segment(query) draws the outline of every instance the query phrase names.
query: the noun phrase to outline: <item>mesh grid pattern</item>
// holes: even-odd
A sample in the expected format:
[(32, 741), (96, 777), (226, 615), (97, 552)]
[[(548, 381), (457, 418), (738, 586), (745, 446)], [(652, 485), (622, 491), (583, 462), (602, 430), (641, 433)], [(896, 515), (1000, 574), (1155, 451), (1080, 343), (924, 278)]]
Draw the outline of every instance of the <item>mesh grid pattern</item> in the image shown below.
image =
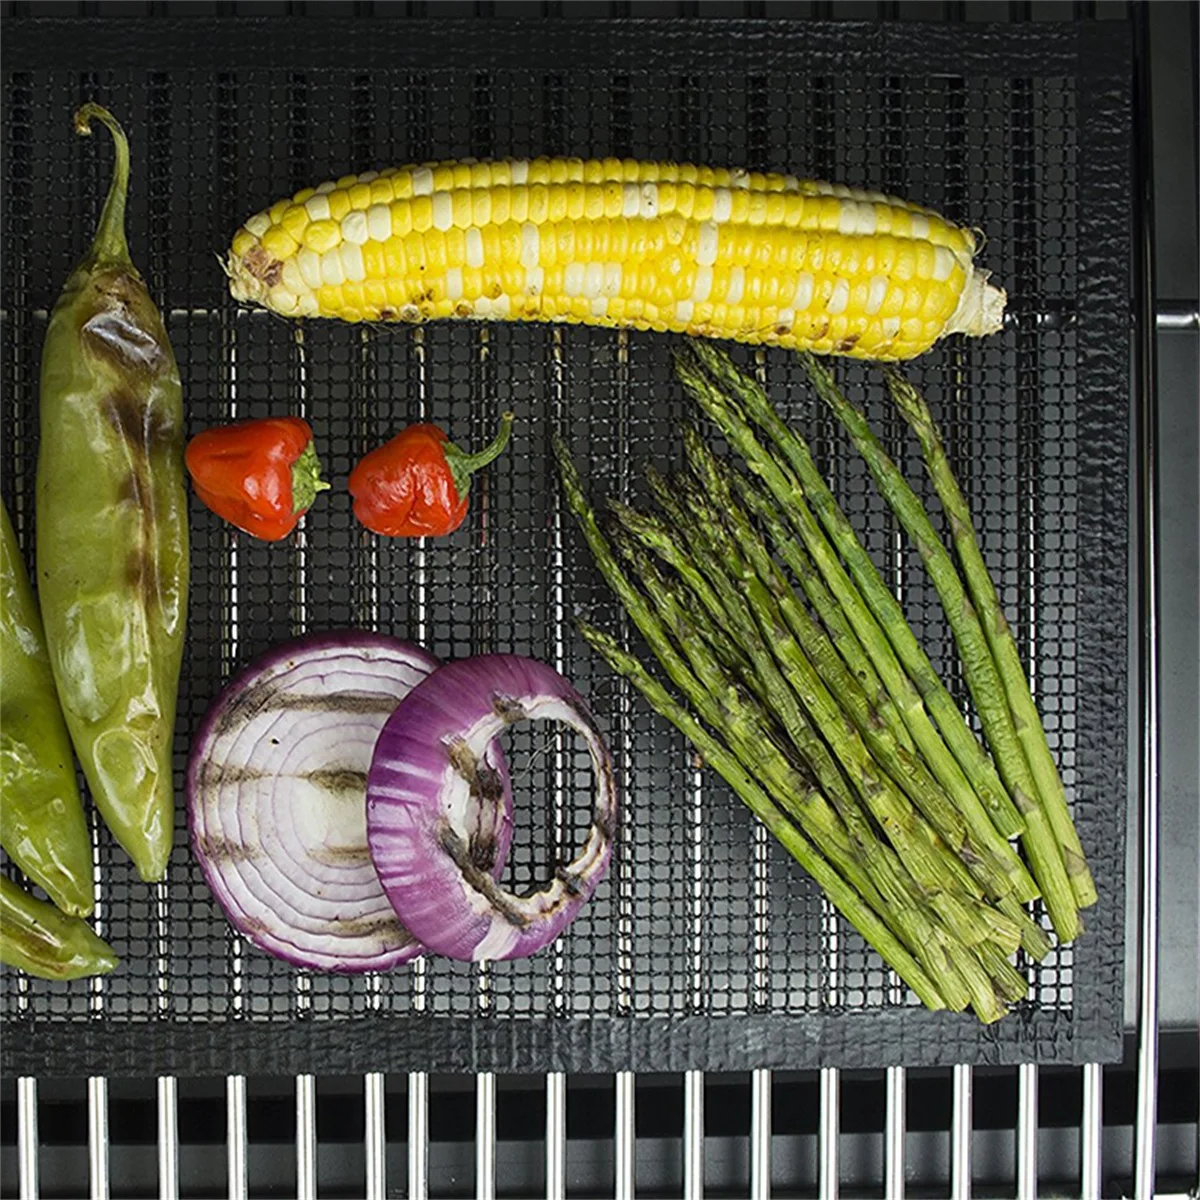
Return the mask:
[[(1047, 732), (1091, 845), (1120, 837), (1124, 785), (1079, 758), (1080, 593), (1092, 585), (1079, 564), (1081, 395), (1089, 384), (1078, 335), (1082, 98), (1076, 73), (1018, 72), (1015, 49), (988, 73), (861, 70), (841, 53), (814, 54), (801, 73), (732, 44), (720, 71), (705, 54), (665, 75), (637, 62), (552, 69), (493, 64), (481, 40), (452, 67), (432, 56), (423, 68), (232, 66), (202, 46), (188, 69), (5, 70), (3, 373), (4, 496), (24, 547), (32, 546), (37, 364), (48, 311), (95, 221), (111, 158), (106, 139), (76, 142), (68, 115), (84, 97), (110, 105), (130, 133), (135, 166), (128, 227), (133, 254), (165, 316), (184, 380), (189, 433), (229, 419), (297, 412), (312, 423), (328, 478), (335, 481), (289, 543), (271, 546), (236, 535), (192, 498), (192, 601), (175, 756), (180, 786), (189, 737), (227, 676), (271, 645), (305, 630), (369, 627), (419, 641), (443, 659), (500, 650), (555, 664), (588, 696), (613, 745), (624, 798), (622, 832), (609, 878), (564, 938), (533, 959), (481, 967), (435, 959), (381, 976), (347, 978), (297, 972), (244, 944), (228, 927), (189, 855), (181, 811), (168, 883), (143, 887), (104, 830), (97, 833), (98, 925), (123, 959), (119, 972), (88, 987), (2, 977), (5, 1018), (47, 1029), (48, 1048), (62, 1030), (130, 1022), (168, 1029), (264, 1027), (312, 1023), (315, 1039), (352, 1018), (451, 1018), (464, 1046), (484, 1024), (657, 1019), (699, 1018), (688, 1065), (743, 1065), (771, 1055), (737, 1028), (771, 1030), (770, 1020), (893, 1013), (902, 1021), (930, 1022), (778, 846), (767, 842), (721, 782), (573, 634), (573, 615), (629, 634), (558, 499), (549, 442), (556, 428), (572, 442), (591, 495), (644, 499), (641, 465), (678, 463), (677, 424), (689, 411), (671, 376), (669, 341), (647, 335), (540, 326), (437, 325), (416, 329), (290, 323), (231, 303), (215, 258), (242, 217), (294, 189), (352, 171), (437, 157), (560, 154), (681, 159), (797, 172), (908, 195), (987, 232), (984, 260), (1012, 295), (1012, 325), (987, 342), (939, 347), (911, 369), (938, 417), (1046, 719)], [(505, 406), (517, 412), (513, 446), (476, 484), (470, 517), (455, 535), (423, 544), (377, 540), (355, 524), (344, 482), (358, 457), (413, 419), (436, 420), (461, 444), (483, 444)], [(855, 527), (901, 597), (914, 629), (963, 704), (967, 695), (935, 592), (857, 457), (783, 352), (737, 355), (760, 371), (785, 415), (806, 433)], [(537, 725), (509, 740), (519, 827), (505, 882), (527, 888), (583, 839), (591, 774), (582, 744)], [(1010, 1023), (1013, 1053), (1072, 1056), (1079, 954), (1067, 948), (1030, 967), (1031, 995)], [(916, 448), (870, 369), (855, 364), (840, 374), (940, 521)], [(1087, 985), (1115, 989), (1120, 967), (1119, 886), (1101, 901), (1117, 944)], [(556, 1050), (570, 1067), (619, 1060), (587, 1032), (589, 1051)], [(191, 1066), (247, 1069), (231, 1043)], [(993, 1055), (993, 1039), (954, 1043), (956, 1061)], [(838, 1061), (816, 1041), (790, 1060)], [(1124, 479), (1119, 435), (1107, 468)], [(1121, 803), (1085, 807), (1112, 786)], [(552, 34), (569, 54), (569, 21)]]

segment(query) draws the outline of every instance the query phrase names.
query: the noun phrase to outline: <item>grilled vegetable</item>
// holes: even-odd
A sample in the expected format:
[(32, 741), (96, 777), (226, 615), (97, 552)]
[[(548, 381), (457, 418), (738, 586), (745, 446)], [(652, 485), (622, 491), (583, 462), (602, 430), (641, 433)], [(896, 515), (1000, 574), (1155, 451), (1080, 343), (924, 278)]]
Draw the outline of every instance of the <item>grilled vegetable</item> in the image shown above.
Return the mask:
[(976, 236), (922, 207), (876, 193), (806, 181), (785, 175), (619, 160), (539, 159), (531, 161), (449, 162), (374, 171), (307, 188), (250, 217), (234, 236), (226, 267), (233, 296), (288, 316), (414, 322), (451, 317), (562, 321), (686, 333), (873, 359), (903, 359), (917, 355), (948, 334), (986, 335), (1000, 329), (1005, 296), (974, 263)]
[(331, 486), (320, 477), (320, 464), (314, 448), (312, 432), (306, 421), (293, 417), (251, 420), (205, 430), (191, 439), (185, 453), (185, 462), (198, 496), (210, 510), (245, 532), (267, 541), (278, 541), (291, 534), (318, 494)]
[(109, 973), (118, 965), (118, 959), (110, 947), (81, 918), (65, 915), (50, 904), (35, 898), (5, 876), (0, 875), (0, 962), (39, 977), (54, 980), (68, 980)]
[(91, 847), (77, 782), (70, 741), (55, 689), (41, 619), (6, 507), (0, 506), (0, 800), (0, 844), (28, 878), (41, 886), (60, 909), (73, 916), (86, 916), (93, 908)]
[[(373, 865), (367, 845), (367, 775), (380, 729), (412, 689), (438, 668), (437, 660), (416, 646), (377, 634), (352, 631), (308, 637), (273, 649), (242, 672), (212, 705), (193, 744), (188, 771), (189, 820), (193, 847), (208, 882), (230, 921), (260, 948), (297, 966), (347, 973), (384, 970), (418, 958), (426, 950), (396, 918)], [(466, 816), (488, 832), (472, 843), (472, 851), (497, 874), (504, 866), (511, 839), (511, 798), (505, 762), (497, 745), (487, 750), (487, 762), (497, 782), (496, 794), (469, 804)], [(425, 868), (409, 863), (406, 867), (417, 877)]]
[[(430, 949), (456, 959), (481, 961), (528, 957), (559, 936), (586, 903), (608, 870), (617, 820), (617, 800), (610, 754), (583, 700), (560, 674), (536, 661), (512, 655), (485, 655), (445, 665), (413, 689), (386, 722), (376, 744), (367, 784), (367, 819), (370, 850), (381, 882), (403, 924)], [(523, 720), (554, 720), (576, 730), (587, 743), (596, 782), (591, 824), (582, 849), (571, 863), (556, 865), (552, 882), (527, 895), (514, 895), (498, 883), (491, 869), (494, 851), (488, 818), (507, 782), (491, 763), (493, 740), (507, 728)]]
[(500, 455), (509, 441), (513, 415), (509, 411), (503, 415), (500, 430), (492, 443), (480, 452), (470, 455), (448, 441), (442, 429), (430, 424), (412, 425), (362, 458), (351, 474), (348, 487), (354, 498), (354, 514), (365, 527), (379, 534), (390, 536), (439, 536), (451, 533), (461, 525), (468, 511), (470, 476)]
[(37, 554), (40, 603), (56, 686), (74, 746), (98, 809), (146, 881), (162, 879), (171, 848), (174, 811), (172, 742), (185, 621), (188, 571), (181, 390), (178, 371), (163, 322), (129, 256), (123, 225), (129, 174), (129, 149), (122, 128), (107, 111), (90, 103), (76, 113), (76, 131), (86, 135), (94, 118), (107, 126), (115, 142), (115, 171), (93, 244), (71, 276), (50, 318), (43, 349), (40, 400), (41, 437), (37, 473)]

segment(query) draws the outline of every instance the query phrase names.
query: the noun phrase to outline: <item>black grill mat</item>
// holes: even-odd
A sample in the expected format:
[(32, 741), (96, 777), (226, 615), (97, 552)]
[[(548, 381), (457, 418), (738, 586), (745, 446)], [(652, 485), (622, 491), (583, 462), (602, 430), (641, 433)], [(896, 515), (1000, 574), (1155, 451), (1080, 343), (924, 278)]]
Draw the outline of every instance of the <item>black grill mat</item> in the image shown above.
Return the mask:
[[(443, 658), (499, 649), (557, 662), (591, 699), (613, 745), (626, 798), (622, 837), (611, 875), (564, 939), (531, 960), (482, 968), (436, 960), (375, 979), (300, 974), (235, 940), (188, 854), (182, 816), (167, 884), (141, 886), (105, 831), (98, 838), (101, 928), (123, 958), (119, 972), (91, 986), (2, 977), (5, 1073), (69, 1074), (346, 1072), (389, 1069), (590, 1071), (1115, 1060), (1120, 1054), (1126, 773), (1130, 115), (1128, 30), (1116, 23), (993, 27), (745, 21), (112, 19), (6, 21), (3, 54), (3, 492), (25, 547), (32, 546), (38, 360), (48, 312), (94, 224), (112, 161), (107, 138), (74, 138), (69, 114), (86, 97), (111, 105), (132, 137), (131, 247), (165, 313), (184, 379), (190, 432), (238, 416), (304, 411), (336, 487), (308, 516), (303, 538), (275, 547), (237, 537), (194, 501), (191, 619), (176, 746), (180, 782), (189, 736), (229, 672), (297, 630), (371, 626), (421, 641)], [(684, 400), (670, 373), (670, 339), (574, 328), (445, 324), (415, 329), (292, 324), (232, 303), (216, 260), (242, 218), (295, 189), (346, 173), (430, 158), (543, 154), (679, 159), (791, 171), (908, 195), (987, 232), (983, 259), (1011, 293), (1006, 331), (984, 342), (943, 344), (911, 369), (939, 416), (1032, 676), (1101, 893), (1083, 941), (1030, 969), (1031, 997), (997, 1027), (919, 1009), (711, 773), (698, 773), (682, 740), (609, 673), (572, 632), (573, 614), (624, 628), (558, 499), (548, 444), (555, 427), (570, 436), (594, 495), (642, 496), (642, 465), (676, 463)], [(518, 412), (512, 448), (477, 485), (470, 519), (456, 535), (427, 545), (375, 541), (354, 525), (344, 481), (357, 457), (408, 421), (428, 415), (462, 442), (483, 443), (503, 406)], [(901, 592), (913, 624), (960, 695), (965, 695), (938, 601), (852, 450), (805, 388), (787, 353), (760, 357), (774, 396), (812, 441), (852, 519)], [(508, 880), (520, 887), (543, 875), (552, 855), (555, 778), (565, 780), (565, 841), (577, 844), (585, 821), (586, 754), (535, 729), (511, 742), (520, 824)], [(855, 365), (844, 376), (916, 484), (924, 488), (918, 453), (883, 399), (877, 374)]]

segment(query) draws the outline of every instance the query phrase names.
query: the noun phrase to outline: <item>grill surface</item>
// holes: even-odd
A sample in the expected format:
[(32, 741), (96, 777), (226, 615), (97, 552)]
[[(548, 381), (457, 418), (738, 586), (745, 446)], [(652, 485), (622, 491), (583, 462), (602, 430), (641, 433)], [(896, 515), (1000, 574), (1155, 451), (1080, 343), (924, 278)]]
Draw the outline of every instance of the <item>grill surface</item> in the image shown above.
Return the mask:
[[(519, 414), (513, 448), (479, 483), (471, 517), (455, 537), (426, 544), (380, 544), (356, 528), (344, 488), (323, 498), (295, 542), (273, 548), (239, 538), (194, 504), (191, 626), (176, 752), (180, 776), (190, 734), (224, 679), (241, 664), (299, 630), (370, 626), (416, 639), (444, 658), (502, 649), (556, 664), (588, 694), (615, 747), (627, 805), (613, 873), (566, 937), (532, 961), (481, 968), (435, 960), (381, 977), (353, 979), (295, 973), (234, 937), (187, 854), (182, 820), (167, 884), (140, 886), (104, 831), (96, 839), (100, 927), (122, 956), (122, 970), (89, 988), (3, 976), (4, 1072), (133, 1074), (145, 1062), (179, 1073), (385, 1070), (593, 1070), (1104, 1061), (1120, 1056), (1125, 730), (1129, 65), (1124, 30), (1091, 25), (956, 29), (694, 22), (405, 22), (403, 40), (342, 22), (175, 22), (21, 22), (5, 43), (4, 495), (25, 546), (32, 538), (37, 363), (47, 312), (86, 238), (108, 179), (109, 149), (72, 138), (68, 114), (84, 97), (110, 104), (133, 137), (131, 245), (165, 314), (184, 378), (191, 431), (231, 418), (299, 411), (313, 424), (329, 476), (342, 482), (361, 453), (413, 418), (436, 419), (460, 442), (484, 442), (505, 405)], [(374, 166), (452, 156), (529, 156), (540, 153), (673, 158), (781, 169), (899, 192), (987, 231), (986, 260), (1013, 297), (1009, 328), (984, 344), (941, 347), (912, 369), (936, 406), (1032, 677), (1102, 893), (1084, 941), (1031, 969), (1031, 999), (997, 1028), (920, 1011), (711, 775), (697, 773), (683, 744), (606, 673), (570, 631), (576, 611), (613, 628), (621, 623), (558, 502), (547, 446), (555, 428), (572, 439), (595, 495), (640, 496), (640, 465), (676, 460), (675, 427), (685, 412), (664, 339), (577, 329), (452, 325), (413, 330), (291, 325), (232, 305), (214, 259), (242, 217), (300, 186)], [(852, 519), (900, 591), (915, 628), (964, 697), (936, 597), (852, 453), (807, 394), (786, 354), (754, 358), (788, 415), (808, 432)], [(582, 837), (588, 769), (583, 749), (535, 732), (510, 742), (520, 824), (508, 883), (527, 886)], [(844, 373), (916, 483), (921, 469), (869, 371)]]

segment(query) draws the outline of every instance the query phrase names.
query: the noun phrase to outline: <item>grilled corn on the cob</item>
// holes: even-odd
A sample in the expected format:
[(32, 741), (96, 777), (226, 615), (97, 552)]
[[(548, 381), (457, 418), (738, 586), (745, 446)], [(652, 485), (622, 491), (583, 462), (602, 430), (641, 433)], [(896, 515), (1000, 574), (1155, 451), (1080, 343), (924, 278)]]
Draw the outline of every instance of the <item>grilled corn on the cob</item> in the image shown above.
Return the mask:
[(883, 195), (781, 175), (622, 160), (539, 159), (530, 161), (448, 162), (367, 172), (308, 188), (249, 218), (234, 236), (227, 266), (232, 294), (286, 316), (416, 322), (449, 317), (562, 321), (687, 333), (874, 359), (909, 359), (949, 333), (988, 334), (1000, 328), (1005, 296), (974, 263), (976, 236), (922, 207)]

